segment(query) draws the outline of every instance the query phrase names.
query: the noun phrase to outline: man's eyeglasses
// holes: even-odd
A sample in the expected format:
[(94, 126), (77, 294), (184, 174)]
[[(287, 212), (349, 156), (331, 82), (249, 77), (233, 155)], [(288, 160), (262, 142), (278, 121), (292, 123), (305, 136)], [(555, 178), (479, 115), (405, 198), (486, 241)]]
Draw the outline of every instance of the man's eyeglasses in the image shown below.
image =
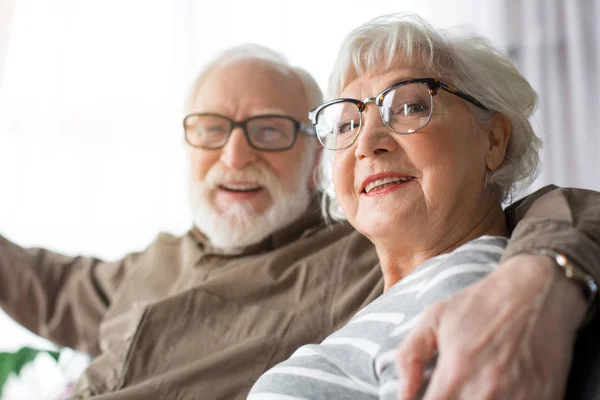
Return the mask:
[(424, 128), (429, 122), (434, 110), (433, 96), (437, 95), (439, 88), (462, 98), (483, 110), (490, 110), (473, 97), (463, 92), (451, 85), (441, 80), (433, 78), (419, 78), (406, 80), (395, 84), (382, 91), (378, 96), (361, 101), (356, 99), (342, 98), (329, 101), (310, 111), (309, 118), (314, 125), (318, 139), (325, 148), (332, 150), (338, 150), (348, 147), (354, 143), (360, 132), (362, 125), (362, 115), (367, 103), (373, 102), (378, 106), (380, 115), (385, 125), (394, 132), (401, 134), (409, 134)]
[(291, 117), (278, 115), (264, 115), (254, 116), (242, 121), (235, 121), (222, 115), (211, 113), (194, 113), (186, 116), (183, 121), (186, 141), (193, 147), (207, 149), (219, 149), (225, 146), (233, 130), (238, 127), (242, 129), (249, 144), (252, 148), (262, 151), (281, 151), (291, 149), (294, 145), (299, 131), (311, 136), (315, 136), (315, 131), (312, 126), (302, 123)]

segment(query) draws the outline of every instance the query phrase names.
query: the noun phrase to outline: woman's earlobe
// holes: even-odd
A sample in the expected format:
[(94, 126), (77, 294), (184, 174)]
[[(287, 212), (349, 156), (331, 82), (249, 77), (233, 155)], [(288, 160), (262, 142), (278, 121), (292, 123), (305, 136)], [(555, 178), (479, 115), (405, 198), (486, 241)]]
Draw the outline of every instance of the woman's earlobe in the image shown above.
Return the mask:
[(496, 113), (492, 118), (490, 130), (488, 134), (489, 144), (485, 160), (487, 169), (492, 170), (498, 169), (502, 164), (506, 156), (507, 149), (512, 133), (512, 126), (510, 120), (500, 113)]

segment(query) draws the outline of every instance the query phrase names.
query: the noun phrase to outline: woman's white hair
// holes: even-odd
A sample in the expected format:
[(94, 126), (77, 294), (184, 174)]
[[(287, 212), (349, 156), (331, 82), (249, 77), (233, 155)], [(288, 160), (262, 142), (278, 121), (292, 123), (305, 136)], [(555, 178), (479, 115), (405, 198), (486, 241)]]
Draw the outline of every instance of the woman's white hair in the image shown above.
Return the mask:
[(300, 67), (292, 66), (283, 55), (269, 48), (256, 44), (244, 44), (227, 49), (219, 54), (205, 65), (200, 71), (197, 76), (189, 91), (185, 105), (185, 109), (188, 113), (193, 111), (193, 106), (198, 93), (208, 75), (217, 67), (222, 67), (242, 60), (255, 59), (266, 61), (285, 70), (289, 71), (297, 77), (301, 82), (303, 86), (309, 109), (317, 106), (322, 103), (323, 99), (322, 91), (312, 76), (306, 71)]
[[(498, 202), (509, 199), (524, 186), (528, 185), (535, 178), (539, 158), (538, 153), (541, 143), (528, 120), (537, 105), (537, 95), (530, 85), (507, 57), (498, 51), (486, 38), (463, 29), (436, 30), (418, 16), (403, 13), (378, 17), (356, 28), (346, 36), (336, 59), (329, 81), (327, 99), (336, 98), (352, 81), (366, 73), (379, 73), (387, 71), (398, 58), (412, 67), (430, 72), (432, 76), (446, 80), (483, 103), (491, 112), (469, 105), (476, 126), (484, 129), (496, 111), (510, 120), (512, 131), (504, 161), (498, 169), (488, 172), (486, 176), (486, 189)], [(324, 215), (339, 220), (344, 217), (336, 201), (331, 177), (333, 152), (325, 149), (320, 166), (320, 187), (324, 194), (322, 205)]]

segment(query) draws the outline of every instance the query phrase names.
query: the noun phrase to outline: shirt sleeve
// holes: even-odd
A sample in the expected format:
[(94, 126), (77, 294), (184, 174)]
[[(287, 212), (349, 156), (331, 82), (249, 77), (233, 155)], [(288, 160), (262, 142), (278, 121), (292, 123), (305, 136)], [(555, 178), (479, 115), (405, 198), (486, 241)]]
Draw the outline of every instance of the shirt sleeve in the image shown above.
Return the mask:
[(0, 236), (0, 307), (20, 324), (39, 335), (59, 344), (95, 355), (99, 353), (98, 334), (100, 323), (123, 279), (138, 258), (139, 253), (135, 253), (115, 262), (105, 262), (91, 257), (69, 257), (43, 249), (24, 249)]
[(561, 188), (552, 185), (543, 188), (512, 205), (505, 210), (508, 225), (512, 232), (511, 239), (502, 259), (538, 248), (549, 248), (564, 254), (570, 259), (591, 274), (596, 282), (600, 282), (600, 193), (583, 189)]

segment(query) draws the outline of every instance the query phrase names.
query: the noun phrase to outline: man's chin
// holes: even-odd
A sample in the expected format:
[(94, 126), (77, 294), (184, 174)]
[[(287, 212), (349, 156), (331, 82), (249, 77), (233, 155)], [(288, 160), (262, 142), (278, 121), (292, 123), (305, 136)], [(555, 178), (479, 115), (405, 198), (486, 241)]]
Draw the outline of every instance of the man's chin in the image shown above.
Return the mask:
[(308, 189), (287, 193), (278, 187), (272, 187), (250, 201), (225, 201), (224, 197), (211, 195), (209, 190), (205, 190), (199, 183), (191, 187), (190, 196), (193, 217), (196, 227), (205, 234), (213, 246), (226, 249), (244, 247), (258, 243), (301, 217), (310, 203), (310, 193)]
[(306, 210), (310, 202), (309, 191), (305, 193), (297, 193), (293, 195), (282, 196), (278, 201), (265, 209), (260, 213), (255, 212), (251, 204), (233, 204), (225, 210), (223, 214), (218, 213), (213, 207), (198, 203), (194, 205), (193, 210), (194, 221), (197, 228), (207, 236), (213, 246), (226, 249), (246, 247), (260, 242), (277, 231), (283, 228), (299, 218)]
[(255, 202), (247, 201), (231, 201), (226, 203), (224, 202), (210, 206), (220, 217), (228, 219), (234, 219), (245, 220), (263, 216), (268, 212), (272, 205), (260, 204), (256, 204)]
[[(263, 188), (257, 191), (245, 192), (239, 192), (224, 190), (217, 190), (213, 198), (213, 202), (212, 207), (220, 212), (220, 214), (224, 216), (230, 212), (232, 208), (246, 212), (251, 216), (257, 216), (265, 214), (272, 205), (271, 197), (267, 189)], [(233, 211), (236, 213), (239, 211)]]
[(231, 208), (223, 213), (211, 213), (212, 215), (204, 213), (196, 213), (194, 219), (197, 228), (205, 234), (213, 246), (225, 249), (232, 249), (244, 247), (258, 243), (270, 235), (273, 231), (273, 227), (266, 226), (264, 216), (253, 212), (241, 212), (241, 210), (232, 210)]

